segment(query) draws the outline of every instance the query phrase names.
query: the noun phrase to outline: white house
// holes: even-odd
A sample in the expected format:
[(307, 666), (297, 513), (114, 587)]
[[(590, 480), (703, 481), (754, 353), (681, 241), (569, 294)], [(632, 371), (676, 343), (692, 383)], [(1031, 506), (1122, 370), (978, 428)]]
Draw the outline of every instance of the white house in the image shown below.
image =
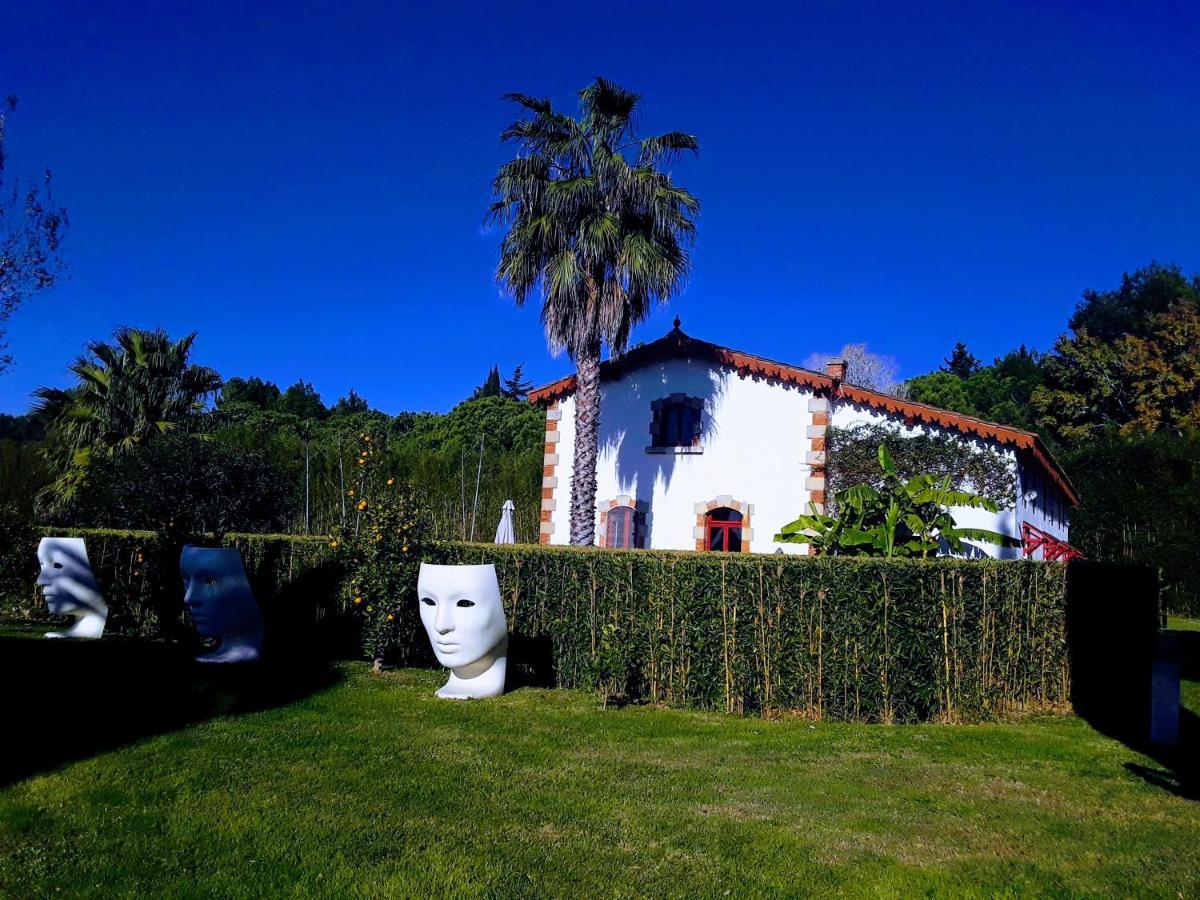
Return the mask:
[[(826, 498), (826, 429), (868, 421), (890, 421), (909, 433), (929, 428), (998, 452), (1011, 462), (1017, 506), (995, 514), (969, 509), (953, 510), (959, 525), (988, 528), (1021, 539), (1024, 522), (1056, 541), (1067, 541), (1067, 509), (1078, 502), (1072, 485), (1035, 434), (844, 384), (845, 363), (833, 360), (824, 374), (694, 339), (680, 331), (678, 318), (671, 333), (602, 364), (597, 504), (597, 542), (602, 546), (749, 552), (805, 552), (805, 545), (775, 543), (772, 536), (813, 502), (823, 510)], [(575, 379), (572, 375), (532, 392), (529, 399), (547, 409), (540, 538), (546, 544), (569, 544), (569, 517), (575, 424)], [(992, 557), (1018, 557), (1025, 550), (981, 544), (978, 550)]]

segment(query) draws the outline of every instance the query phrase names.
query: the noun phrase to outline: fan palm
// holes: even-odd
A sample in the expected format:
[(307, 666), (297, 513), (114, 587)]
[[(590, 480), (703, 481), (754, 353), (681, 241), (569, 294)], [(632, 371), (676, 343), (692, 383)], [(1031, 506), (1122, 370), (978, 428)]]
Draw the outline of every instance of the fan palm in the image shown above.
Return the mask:
[(34, 392), (51, 423), (45, 455), (56, 475), (43, 497), (53, 505), (68, 501), (83, 481), (93, 456), (111, 457), (131, 449), (153, 437), (186, 427), (203, 411), (206, 399), (220, 387), (221, 381), (215, 370), (188, 362), (195, 333), (174, 342), (161, 328), (152, 332), (124, 327), (115, 334), (113, 343), (98, 341), (88, 344), (87, 351), (69, 367), (79, 383), (70, 389), (41, 388)]
[(556, 111), (549, 101), (515, 93), (505, 96), (526, 112), (502, 132), (501, 141), (517, 145), (517, 157), (501, 166), (494, 180), (489, 219), (508, 227), (501, 244), (496, 277), (520, 306), (536, 295), (541, 299), (541, 319), (552, 349), (566, 350), (576, 367), (574, 468), (569, 526), (572, 544), (592, 544), (594, 535), (602, 345), (615, 355), (625, 351), (632, 327), (646, 318), (654, 301), (664, 302), (681, 289), (689, 269), (689, 253), (700, 203), (687, 190), (674, 184), (664, 167), (681, 153), (698, 151), (697, 138), (679, 131), (638, 139), (633, 126), (641, 96), (600, 77), (580, 92), (579, 118)]

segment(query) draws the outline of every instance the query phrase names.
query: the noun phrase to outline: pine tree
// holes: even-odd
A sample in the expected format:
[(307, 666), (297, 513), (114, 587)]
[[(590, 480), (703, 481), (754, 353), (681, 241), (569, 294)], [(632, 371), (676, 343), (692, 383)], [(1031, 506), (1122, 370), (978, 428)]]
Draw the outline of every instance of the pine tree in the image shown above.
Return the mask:
[(512, 400), (524, 400), (532, 388), (534, 384), (524, 379), (522, 362), (515, 367), (511, 376), (505, 380), (502, 395)]
[(489, 372), (485, 380), (480, 386), (476, 388), (471, 397), (472, 400), (487, 397), (502, 396), (501, 381), (498, 369), (498, 366), (493, 366)]
[(370, 408), (368, 402), (352, 388), (347, 396), (339, 399), (332, 409), (332, 414), (337, 415), (367, 412)]
[(958, 341), (950, 357), (944, 360), (942, 370), (963, 379), (968, 378), (980, 370), (981, 366), (979, 361), (967, 348), (964, 342)]

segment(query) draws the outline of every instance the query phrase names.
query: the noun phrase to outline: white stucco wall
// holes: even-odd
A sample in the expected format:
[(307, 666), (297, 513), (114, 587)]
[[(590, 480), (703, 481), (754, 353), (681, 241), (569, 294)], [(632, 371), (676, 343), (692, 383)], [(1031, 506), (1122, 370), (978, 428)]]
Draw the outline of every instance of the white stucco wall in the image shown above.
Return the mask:
[[(1070, 505), (1064, 493), (1047, 475), (1039, 465), (1022, 465), (1020, 472), (1020, 482), (1018, 487), (1017, 522), (1027, 521), (1034, 526), (1064, 541), (1069, 541), (1069, 515)], [(1043, 554), (1039, 550), (1033, 558), (1041, 558)]]
[[(752, 552), (806, 553), (806, 545), (776, 544), (771, 537), (808, 507), (808, 463), (811, 391), (773, 382), (739, 376), (736, 372), (704, 362), (670, 358), (623, 374), (619, 379), (603, 383), (597, 480), (597, 531), (600, 535), (599, 512), (617, 497), (628, 496), (649, 506), (642, 526), (648, 549), (695, 549), (696, 505), (724, 496), (752, 506), (748, 538)], [(1069, 504), (1064, 494), (1024, 451), (946, 431), (967, 446), (994, 449), (1010, 463), (1017, 506), (995, 513), (959, 507), (952, 511), (960, 526), (990, 529), (1020, 539), (1022, 520), (1066, 541)], [(676, 392), (705, 400), (702, 453), (647, 453), (651, 440), (652, 402)], [(561, 400), (550, 543), (569, 544), (569, 511), (575, 427), (574, 395)], [(905, 424), (904, 417), (841, 401), (833, 405), (832, 426), (890, 423), (908, 434), (929, 433), (935, 426)], [(996, 558), (1020, 558), (1023, 550), (972, 542), (976, 553)]]
[[(648, 549), (695, 549), (696, 505), (725, 495), (752, 506), (748, 538), (752, 552), (806, 552), (806, 545), (776, 544), (771, 539), (778, 529), (804, 511), (809, 498), (806, 487), (810, 391), (754, 379), (704, 362), (670, 359), (635, 370), (602, 385), (597, 504), (605, 508), (609, 500), (624, 494), (650, 504), (644, 525)], [(677, 392), (705, 399), (702, 453), (649, 453), (653, 401)], [(569, 544), (569, 497), (573, 470), (574, 396), (562, 400), (551, 543)]]

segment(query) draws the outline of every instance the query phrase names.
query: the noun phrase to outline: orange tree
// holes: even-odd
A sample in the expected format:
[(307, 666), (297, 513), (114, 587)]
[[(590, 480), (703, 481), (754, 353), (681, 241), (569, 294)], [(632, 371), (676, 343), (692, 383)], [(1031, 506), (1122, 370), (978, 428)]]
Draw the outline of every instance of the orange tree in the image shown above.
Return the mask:
[(384, 456), (381, 437), (364, 432), (360, 435), (355, 486), (347, 490), (355, 511), (329, 542), (342, 558), (347, 572), (350, 601), (360, 621), (363, 648), (378, 672), (389, 658), (406, 665), (427, 657), (427, 642), (421, 639), (419, 615), (416, 606), (416, 583), (421, 554), (429, 532), (429, 518), (425, 506), (409, 488), (380, 470)]

